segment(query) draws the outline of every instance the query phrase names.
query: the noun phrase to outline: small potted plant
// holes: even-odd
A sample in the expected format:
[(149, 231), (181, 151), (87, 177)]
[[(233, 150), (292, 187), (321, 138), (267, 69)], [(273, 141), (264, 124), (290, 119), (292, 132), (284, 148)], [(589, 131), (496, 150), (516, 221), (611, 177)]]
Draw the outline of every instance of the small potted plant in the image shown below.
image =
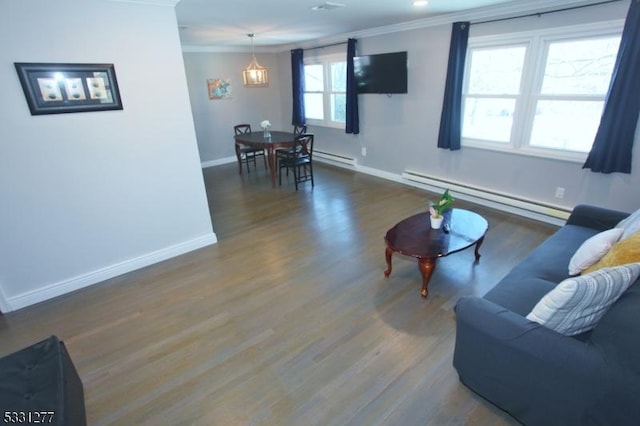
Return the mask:
[(437, 203), (432, 203), (429, 209), (431, 226), (434, 229), (439, 229), (442, 223), (443, 219), (443, 213), (452, 206), (454, 199), (450, 194), (447, 188)]

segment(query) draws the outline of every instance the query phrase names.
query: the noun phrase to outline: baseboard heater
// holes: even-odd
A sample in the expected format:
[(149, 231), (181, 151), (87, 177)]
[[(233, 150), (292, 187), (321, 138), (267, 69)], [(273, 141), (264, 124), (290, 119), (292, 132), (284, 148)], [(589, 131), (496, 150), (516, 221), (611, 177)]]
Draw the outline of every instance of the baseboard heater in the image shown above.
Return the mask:
[(473, 202), (479, 203), (502, 210), (562, 226), (570, 214), (570, 211), (564, 208), (516, 197), (515, 196), (465, 184), (442, 179), (407, 170), (402, 175), (403, 179), (416, 186), (439, 193), (449, 188), (458, 198)]
[(313, 154), (314, 158), (318, 159), (318, 161), (329, 163), (344, 167), (347, 166), (352, 167), (356, 167), (356, 159), (349, 157), (331, 153), (315, 150), (314, 149)]

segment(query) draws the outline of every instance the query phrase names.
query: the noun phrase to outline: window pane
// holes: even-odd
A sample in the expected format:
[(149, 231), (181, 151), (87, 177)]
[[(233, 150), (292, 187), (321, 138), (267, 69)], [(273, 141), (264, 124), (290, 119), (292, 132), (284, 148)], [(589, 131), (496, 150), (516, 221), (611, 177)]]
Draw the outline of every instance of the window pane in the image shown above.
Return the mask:
[(518, 47), (507, 47), (487, 49), (477, 49), (472, 51), (471, 58), (468, 92), (470, 94), (518, 94), (520, 90), (520, 84), (526, 49), (523, 45)]
[(346, 122), (346, 94), (331, 94), (331, 120), (338, 122)]
[(316, 64), (312, 65), (304, 65), (305, 91), (314, 91), (319, 92), (324, 90), (323, 75), (323, 68), (322, 64)]
[(607, 37), (609, 38), (578, 40), (550, 43), (542, 89), (542, 93), (551, 95), (568, 94), (603, 94), (607, 92), (620, 41), (620, 37)]
[(331, 90), (334, 92), (346, 92), (346, 61), (344, 62), (335, 62), (331, 63), (331, 82), (332, 86)]
[(536, 147), (586, 152), (590, 151), (600, 120), (604, 102), (570, 101), (538, 101), (530, 145)]
[(321, 120), (324, 119), (323, 104), (323, 95), (320, 93), (304, 93), (305, 117), (309, 119), (317, 119)]
[(465, 101), (462, 133), (463, 137), (477, 139), (499, 142), (509, 142), (510, 138), (513, 119), (513, 114), (515, 106), (515, 99), (490, 99), (474, 98), (468, 97)]

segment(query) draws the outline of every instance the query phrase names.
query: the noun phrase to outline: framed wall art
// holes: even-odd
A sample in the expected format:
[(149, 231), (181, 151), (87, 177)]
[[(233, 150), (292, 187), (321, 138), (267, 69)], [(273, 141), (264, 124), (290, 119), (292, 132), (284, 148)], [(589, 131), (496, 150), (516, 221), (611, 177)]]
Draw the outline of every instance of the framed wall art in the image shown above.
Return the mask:
[(14, 63), (30, 110), (33, 115), (98, 111), (123, 109), (113, 64), (75, 64), (53, 63)]
[(223, 79), (217, 78), (207, 79), (207, 84), (209, 96), (209, 99), (213, 100), (226, 99), (230, 99), (232, 92), (231, 80), (229, 78)]

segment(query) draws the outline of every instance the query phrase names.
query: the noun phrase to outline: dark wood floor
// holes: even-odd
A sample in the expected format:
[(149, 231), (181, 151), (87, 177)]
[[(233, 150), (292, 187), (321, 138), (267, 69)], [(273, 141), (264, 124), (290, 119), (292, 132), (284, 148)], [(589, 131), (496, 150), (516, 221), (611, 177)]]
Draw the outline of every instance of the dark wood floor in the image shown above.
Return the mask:
[(517, 422), (462, 386), (452, 365), (455, 325), (454, 305), (460, 296), (485, 294), (509, 269), (556, 228), (457, 200), (456, 206), (476, 210), (487, 218), (491, 226), (481, 250), (482, 260), (474, 266), (473, 249), (439, 260), (426, 301), (420, 298), (420, 277), (416, 262), (394, 255), (394, 272), (385, 280), (384, 233), (399, 220), (426, 209), (427, 201), (436, 196), (414, 188), (338, 168), (316, 164), (316, 188), (305, 183), (297, 193), (290, 182), (274, 190), (263, 167), (239, 177), (234, 163), (204, 170), (212, 220), (220, 243), (22, 310), (0, 316), (0, 355), (7, 354), (54, 333), (64, 340), (84, 384), (88, 420), (90, 425), (187, 425), (345, 425), (509, 425)]

